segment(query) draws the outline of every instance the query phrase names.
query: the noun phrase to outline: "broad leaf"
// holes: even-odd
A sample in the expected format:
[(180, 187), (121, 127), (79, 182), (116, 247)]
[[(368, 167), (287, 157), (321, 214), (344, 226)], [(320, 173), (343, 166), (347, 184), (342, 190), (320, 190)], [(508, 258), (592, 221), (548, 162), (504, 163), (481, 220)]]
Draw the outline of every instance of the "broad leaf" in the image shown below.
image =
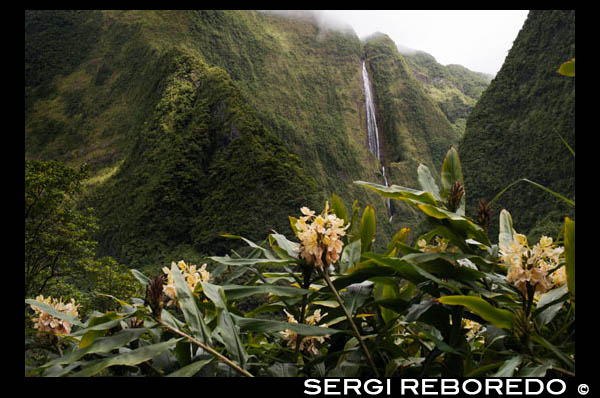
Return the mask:
[(486, 301), (478, 297), (457, 295), (458, 296), (445, 296), (437, 299), (438, 302), (449, 305), (461, 305), (467, 307), (472, 312), (499, 328), (511, 330), (512, 325), (515, 317), (513, 313), (507, 310), (496, 308), (494, 307)]
[(176, 264), (172, 264), (171, 269), (171, 274), (175, 283), (177, 301), (183, 313), (185, 319), (191, 330), (193, 337), (200, 341), (202, 344), (206, 342), (210, 344), (210, 333), (204, 321), (203, 316), (196, 304), (196, 299)]
[(350, 218), (349, 218), (345, 207), (341, 198), (334, 193), (332, 193), (331, 204), (332, 202), (332, 208), (334, 212), (335, 215), (339, 218), (344, 220), (346, 225), (349, 221), (350, 223)]
[(430, 192), (437, 201), (441, 200), (439, 187), (437, 185), (428, 167), (421, 163), (417, 169), (418, 181), (423, 191)]
[(364, 211), (360, 223), (360, 229), (361, 251), (363, 253), (367, 251), (371, 251), (373, 246), (373, 240), (375, 236), (376, 227), (375, 222), (375, 213), (373, 207), (367, 206)]
[(241, 341), (239, 330), (227, 308), (227, 302), (224, 290), (222, 286), (211, 284), (207, 282), (200, 282), (206, 295), (215, 305), (218, 311), (217, 326), (217, 331), (222, 338), (228, 350), (241, 366), (245, 367), (248, 356)]
[(101, 360), (90, 365), (78, 372), (70, 375), (74, 377), (88, 377), (96, 374), (108, 367), (118, 365), (129, 366), (133, 366), (149, 360), (174, 347), (177, 342), (184, 338), (173, 338), (173, 339), (160, 343), (141, 347), (131, 351), (120, 354)]
[(247, 318), (242, 317), (232, 314), (232, 316), (235, 320), (236, 324), (240, 325), (241, 330), (248, 330), (261, 333), (268, 332), (277, 332), (287, 330), (291, 330), (299, 334), (306, 336), (326, 336), (342, 332), (342, 331), (330, 328), (294, 323), (263, 319)]

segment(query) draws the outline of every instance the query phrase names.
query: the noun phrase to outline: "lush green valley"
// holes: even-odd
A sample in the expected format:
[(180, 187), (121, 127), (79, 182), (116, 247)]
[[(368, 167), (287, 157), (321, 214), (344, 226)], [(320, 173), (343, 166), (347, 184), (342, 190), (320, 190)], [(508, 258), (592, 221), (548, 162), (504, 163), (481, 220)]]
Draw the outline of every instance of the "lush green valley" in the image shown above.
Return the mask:
[[(173, 377), (278, 376), (365, 378), (575, 377), (574, 66), (574, 11), (531, 11), (499, 73), (493, 78), (458, 65), (440, 65), (430, 53), (403, 50), (386, 34), (376, 33), (361, 40), (349, 26), (330, 28), (311, 11), (269, 12), (243, 10), (173, 11), (54, 11), (26, 10), (25, 15), (25, 376), (169, 376)], [(377, 123), (377, 152), (372, 150), (373, 114)]]

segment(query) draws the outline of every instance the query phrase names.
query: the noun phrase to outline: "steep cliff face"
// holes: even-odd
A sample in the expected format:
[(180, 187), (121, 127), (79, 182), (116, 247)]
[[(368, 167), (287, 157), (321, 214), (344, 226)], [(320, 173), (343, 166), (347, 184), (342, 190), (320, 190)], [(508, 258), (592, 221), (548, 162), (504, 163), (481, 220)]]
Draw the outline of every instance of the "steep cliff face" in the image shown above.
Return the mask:
[[(383, 160), (389, 173), (389, 183), (411, 187), (418, 187), (416, 171), (420, 163), (427, 165), (434, 174), (440, 170), (443, 158), (448, 149), (458, 141), (458, 135), (439, 108), (427, 94), (423, 86), (410, 71), (404, 58), (398, 51), (395, 44), (386, 34), (376, 34), (367, 39), (364, 44), (365, 59), (372, 79), (381, 133)], [(395, 223), (414, 225), (420, 220), (411, 208), (394, 200), (392, 203)]]
[[(468, 119), (464, 138), (461, 143), (459, 151), (462, 163), (467, 195), (467, 212), (475, 215), (477, 202), (481, 197), (490, 200), (505, 187), (519, 178), (527, 178), (543, 185), (571, 199), (575, 198), (575, 160), (560, 138), (561, 137), (575, 150), (575, 79), (563, 76), (557, 73), (558, 66), (575, 57), (575, 11), (531, 11), (500, 71), (483, 94)], [(498, 230), (497, 221), (500, 210), (505, 207), (511, 212), (517, 231), (532, 234), (534, 239), (542, 233), (556, 237), (565, 214), (573, 216), (575, 209), (554, 197), (526, 183), (519, 183), (511, 188), (494, 203), (493, 209), (495, 216), (490, 227), (490, 236), (496, 236)]]
[[(222, 11), (26, 11), (26, 106), (25, 127), (26, 157), (61, 160), (71, 165), (89, 162), (95, 175), (88, 183), (88, 204), (95, 206), (100, 217), (99, 252), (133, 266), (172, 260), (176, 252), (222, 253), (232, 246), (218, 235), (226, 232), (260, 240), (271, 229), (290, 234), (288, 215), (296, 215), (302, 205), (318, 210), (334, 191), (350, 207), (356, 198), (361, 206), (375, 205), (380, 246), (392, 232), (384, 200), (353, 183), (356, 179), (383, 183), (380, 161), (368, 150), (361, 61), (366, 57), (376, 94), (383, 139), (384, 163), (390, 167), (390, 182), (416, 187), (415, 169), (421, 161), (437, 171), (445, 151), (458, 139), (447, 120), (409, 73), (400, 55), (387, 43), (361, 42), (353, 31), (332, 31), (318, 25), (311, 13), (292, 19), (269, 13), (230, 10)], [(416, 222), (408, 212), (401, 226)]]

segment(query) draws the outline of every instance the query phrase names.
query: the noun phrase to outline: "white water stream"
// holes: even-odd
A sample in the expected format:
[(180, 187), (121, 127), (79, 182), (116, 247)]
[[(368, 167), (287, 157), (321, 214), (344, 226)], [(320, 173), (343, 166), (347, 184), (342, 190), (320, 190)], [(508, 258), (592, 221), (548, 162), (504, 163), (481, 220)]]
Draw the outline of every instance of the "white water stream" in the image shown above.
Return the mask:
[[(375, 112), (375, 107), (371, 89), (371, 85), (366, 67), (365, 61), (362, 62), (362, 70), (365, 98), (365, 103), (367, 118), (367, 130), (369, 149), (377, 158), (381, 163), (381, 157), (379, 139), (378, 131)], [(386, 187), (389, 186), (385, 172), (385, 168), (382, 164), (382, 173)], [(388, 213), (391, 213), (391, 205), (390, 200), (388, 197), (386, 201), (387, 203)], [(390, 214), (390, 222), (392, 221), (392, 217)]]

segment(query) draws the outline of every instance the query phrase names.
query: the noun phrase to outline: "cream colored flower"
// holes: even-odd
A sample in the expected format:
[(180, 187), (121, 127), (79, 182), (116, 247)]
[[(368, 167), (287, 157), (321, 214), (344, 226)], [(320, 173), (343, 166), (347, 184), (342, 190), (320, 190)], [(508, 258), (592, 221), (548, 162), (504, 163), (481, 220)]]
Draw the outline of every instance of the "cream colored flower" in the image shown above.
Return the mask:
[(469, 329), (469, 330), (466, 335), (467, 339), (470, 340), (476, 337), (479, 333), (481, 331), (482, 325), (477, 322), (464, 318), (463, 319), (463, 327)]
[[(69, 335), (71, 330), (71, 325), (69, 321), (57, 318), (45, 312), (35, 305), (30, 305), (38, 317), (33, 319), (35, 328), (42, 332), (49, 332), (58, 335)], [(77, 317), (79, 305), (72, 299), (68, 303), (63, 302), (61, 298), (57, 300), (51, 297), (44, 298), (42, 294), (36, 297), (36, 301), (42, 302), (53, 308), (59, 312)]]
[(426, 240), (422, 239), (418, 240), (417, 245), (419, 246), (419, 250), (424, 253), (446, 253), (444, 252), (453, 253), (457, 252), (455, 247), (448, 247), (450, 240), (436, 236), (434, 240), (436, 244), (428, 245)]
[[(179, 267), (183, 277), (192, 292), (195, 290), (196, 286), (199, 282), (207, 282), (210, 278), (210, 273), (206, 269), (207, 264), (203, 264), (199, 270), (196, 265), (188, 265), (182, 260), (177, 263), (172, 262), (171, 266), (177, 265)], [(163, 271), (167, 276), (167, 284), (163, 286), (163, 293), (171, 299), (167, 305), (171, 305), (175, 303), (177, 298), (174, 279), (170, 269), (166, 267), (163, 267)]]
[[(299, 350), (310, 352), (315, 355), (318, 355), (319, 351), (317, 347), (317, 343), (322, 344), (328, 336), (303, 336), (299, 346)], [(297, 333), (291, 330), (286, 330), (280, 332), (288, 347), (295, 348), (298, 337)], [(321, 315), (321, 309), (316, 309), (311, 316), (306, 317), (306, 325), (316, 326), (328, 313)], [(292, 323), (296, 324), (298, 323), (294, 316), (284, 309), (288, 319), (287, 318), (288, 323)], [(327, 327), (327, 325), (318, 325), (321, 327)]]
[(564, 270), (560, 271), (563, 267), (549, 275), (547, 274), (550, 270), (555, 268), (563, 261), (561, 256), (564, 252), (564, 247), (555, 247), (551, 237), (542, 236), (539, 242), (530, 249), (525, 235), (520, 234), (516, 234), (514, 241), (507, 245), (500, 245), (500, 260), (504, 265), (508, 267), (507, 277), (507, 281), (513, 284), (527, 297), (527, 285), (535, 286), (535, 294), (538, 296), (548, 291), (565, 283)]
[(338, 261), (342, 252), (343, 244), (341, 237), (344, 236), (349, 224), (343, 227), (344, 220), (337, 217), (333, 214), (328, 214), (329, 210), (328, 202), (322, 215), (314, 216), (315, 212), (303, 206), (300, 211), (305, 215), (298, 219), (295, 225), (297, 231), (296, 235), (300, 239), (301, 243), (298, 248), (301, 258), (307, 259), (307, 262), (319, 267), (328, 266)]

